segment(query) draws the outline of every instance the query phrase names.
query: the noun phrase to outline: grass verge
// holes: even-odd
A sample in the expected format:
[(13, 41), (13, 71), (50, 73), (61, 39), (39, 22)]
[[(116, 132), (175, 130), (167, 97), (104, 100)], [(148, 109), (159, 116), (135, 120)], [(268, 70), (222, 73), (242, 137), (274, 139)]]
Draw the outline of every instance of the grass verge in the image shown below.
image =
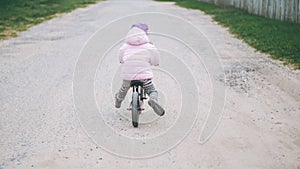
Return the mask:
[(284, 64), (292, 66), (295, 69), (300, 69), (300, 25), (298, 24), (282, 21), (274, 20), (259, 16), (250, 14), (242, 10), (234, 8), (228, 7), (219, 7), (215, 5), (197, 1), (198, 0), (155, 0), (158, 1), (169, 1), (176, 2), (176, 5), (187, 8), (194, 9), (198, 9), (212, 16), (215, 21), (224, 26), (229, 28), (229, 31), (235, 35), (239, 38), (243, 39), (246, 43), (258, 50), (264, 53), (270, 54), (271, 58), (283, 61)]
[(19, 32), (23, 31), (29, 28), (34, 25), (38, 24), (44, 21), (53, 18), (57, 14), (62, 13), (69, 12), (79, 7), (85, 7), (90, 4), (93, 4), (101, 0), (0, 0), (0, 39), (2, 40), (17, 36)]

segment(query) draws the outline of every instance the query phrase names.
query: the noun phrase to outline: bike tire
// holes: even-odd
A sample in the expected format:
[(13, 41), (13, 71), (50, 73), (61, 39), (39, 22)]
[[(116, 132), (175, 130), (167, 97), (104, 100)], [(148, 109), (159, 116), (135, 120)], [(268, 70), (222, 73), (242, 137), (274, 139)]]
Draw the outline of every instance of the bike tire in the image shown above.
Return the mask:
[(139, 115), (140, 114), (139, 111), (139, 105), (138, 94), (137, 92), (133, 92), (132, 97), (132, 123), (134, 127), (138, 127)]

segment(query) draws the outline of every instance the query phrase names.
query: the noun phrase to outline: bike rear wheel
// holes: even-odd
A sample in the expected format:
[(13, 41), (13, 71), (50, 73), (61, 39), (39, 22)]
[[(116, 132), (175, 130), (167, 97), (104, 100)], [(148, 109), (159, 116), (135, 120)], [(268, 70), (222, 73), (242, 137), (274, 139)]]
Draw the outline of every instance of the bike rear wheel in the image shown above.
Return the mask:
[(132, 123), (134, 127), (138, 127), (139, 115), (140, 114), (139, 105), (138, 92), (133, 92), (132, 97)]

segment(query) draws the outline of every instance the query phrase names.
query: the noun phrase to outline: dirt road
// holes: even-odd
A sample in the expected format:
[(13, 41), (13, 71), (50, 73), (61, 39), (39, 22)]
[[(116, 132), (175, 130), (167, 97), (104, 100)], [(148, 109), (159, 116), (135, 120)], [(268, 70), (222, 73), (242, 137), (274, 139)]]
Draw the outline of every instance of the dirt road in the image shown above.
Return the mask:
[[(16, 38), (0, 42), (0, 169), (22, 168), (47, 168), (51, 169), (78, 168), (131, 168), (144, 169), (148, 168), (229, 169), (300, 169), (300, 72), (292, 70), (256, 51), (228, 33), (227, 29), (216, 24), (210, 17), (199, 11), (183, 9), (170, 3), (160, 3), (147, 0), (112, 0), (102, 2), (83, 9), (79, 9), (31, 28)], [(166, 109), (166, 116), (159, 118), (147, 107), (140, 120), (141, 124), (138, 129), (132, 128), (130, 120), (130, 112), (126, 111), (129, 100), (129, 96), (118, 111), (113, 106), (113, 96), (121, 82), (118, 75), (120, 70), (116, 55), (124, 37), (131, 24), (144, 21), (150, 25), (150, 40), (161, 50), (161, 65), (154, 68), (154, 82), (159, 90), (160, 101)]]

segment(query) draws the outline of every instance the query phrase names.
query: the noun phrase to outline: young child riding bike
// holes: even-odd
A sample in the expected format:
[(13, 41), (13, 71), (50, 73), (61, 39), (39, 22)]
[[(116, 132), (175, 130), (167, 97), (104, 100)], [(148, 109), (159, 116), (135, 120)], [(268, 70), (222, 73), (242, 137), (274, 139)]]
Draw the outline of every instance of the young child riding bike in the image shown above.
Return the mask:
[(164, 115), (165, 111), (158, 103), (158, 93), (154, 86), (152, 81), (153, 75), (151, 68), (152, 65), (157, 66), (159, 65), (159, 60), (160, 55), (157, 49), (154, 45), (150, 43), (148, 36), (148, 25), (139, 23), (140, 24), (134, 24), (129, 31), (125, 39), (125, 42), (119, 51), (119, 61), (122, 65), (121, 73), (121, 77), (123, 81), (122, 85), (118, 92), (115, 95), (115, 107), (120, 108), (123, 100), (124, 100), (128, 90), (129, 90), (131, 81), (134, 80), (139, 80), (143, 82), (143, 87), (149, 98), (148, 104), (153, 108), (154, 112), (160, 116)]

